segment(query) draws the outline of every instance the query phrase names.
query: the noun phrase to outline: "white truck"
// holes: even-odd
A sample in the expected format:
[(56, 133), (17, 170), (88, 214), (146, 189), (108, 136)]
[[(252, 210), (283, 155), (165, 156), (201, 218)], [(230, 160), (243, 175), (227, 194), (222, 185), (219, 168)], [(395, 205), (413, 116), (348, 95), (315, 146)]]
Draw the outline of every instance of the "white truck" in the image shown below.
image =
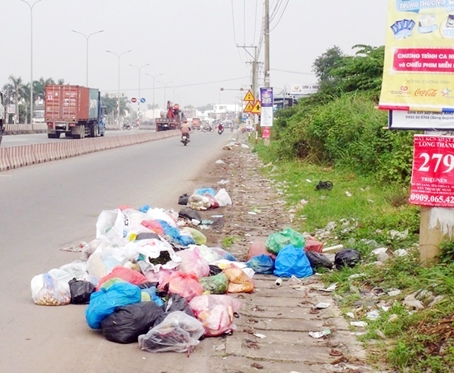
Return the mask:
[(5, 111), (3, 99), (3, 95), (0, 91), (0, 145), (1, 143), (3, 134), (5, 126)]

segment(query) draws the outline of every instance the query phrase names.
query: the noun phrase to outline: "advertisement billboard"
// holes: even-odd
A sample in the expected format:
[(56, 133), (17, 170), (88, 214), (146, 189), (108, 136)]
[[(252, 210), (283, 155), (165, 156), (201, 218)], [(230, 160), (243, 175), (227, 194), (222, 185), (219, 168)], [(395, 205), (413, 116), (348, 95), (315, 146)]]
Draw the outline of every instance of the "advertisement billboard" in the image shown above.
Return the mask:
[(379, 105), (380, 109), (393, 110), (439, 112), (449, 112), (454, 111), (454, 5), (454, 0), (433, 0), (427, 1), (405, 0), (388, 0), (388, 15), (383, 80)]

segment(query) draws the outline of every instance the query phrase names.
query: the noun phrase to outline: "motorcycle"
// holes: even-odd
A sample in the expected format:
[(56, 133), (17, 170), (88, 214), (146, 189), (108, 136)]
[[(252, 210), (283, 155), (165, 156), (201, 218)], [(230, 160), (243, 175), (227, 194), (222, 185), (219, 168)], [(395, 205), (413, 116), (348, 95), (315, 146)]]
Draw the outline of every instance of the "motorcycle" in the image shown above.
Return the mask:
[(123, 129), (126, 130), (130, 130), (132, 128), (130, 124), (128, 123), (127, 123), (123, 125)]
[(219, 127), (218, 128), (218, 134), (220, 135), (224, 132), (224, 128), (221, 126)]
[(187, 136), (188, 135), (183, 134), (181, 137), (181, 141), (185, 147), (188, 144), (189, 140)]

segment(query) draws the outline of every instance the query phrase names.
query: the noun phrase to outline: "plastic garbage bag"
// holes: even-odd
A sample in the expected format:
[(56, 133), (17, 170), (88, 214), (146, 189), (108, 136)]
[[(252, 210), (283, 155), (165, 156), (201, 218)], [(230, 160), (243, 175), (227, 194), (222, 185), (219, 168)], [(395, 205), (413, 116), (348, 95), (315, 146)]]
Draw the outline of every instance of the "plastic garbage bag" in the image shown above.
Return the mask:
[(209, 199), (210, 209), (214, 209), (220, 207), (219, 204), (214, 195), (207, 193), (203, 194), (203, 196)]
[(254, 291), (254, 285), (253, 281), (241, 268), (233, 267), (225, 268), (223, 272), (226, 275), (229, 281), (228, 290), (229, 293), (243, 293), (241, 292), (248, 293)]
[(200, 278), (208, 276), (210, 271), (209, 265), (201, 255), (197, 246), (195, 246), (189, 249), (179, 251), (176, 255), (181, 258), (181, 262), (178, 267), (179, 271), (186, 273), (194, 273), (198, 279)]
[(202, 285), (205, 293), (216, 294), (223, 294), (227, 293), (228, 288), (229, 284), (229, 281), (226, 275), (222, 271), (216, 275), (205, 277), (199, 279), (200, 284)]
[(195, 219), (201, 222), (202, 220), (202, 218), (199, 212), (190, 208), (182, 208), (179, 213), (179, 217), (184, 218), (191, 220)]
[(178, 228), (172, 227), (165, 222), (166, 221), (159, 220), (158, 221), (162, 226), (164, 230), (165, 235), (168, 236), (176, 243), (183, 246), (187, 246), (195, 243), (194, 239), (190, 236), (182, 235), (181, 234)]
[(89, 303), (91, 295), (95, 290), (95, 286), (92, 283), (74, 278), (73, 280), (69, 281), (69, 283), (71, 298), (70, 303), (75, 304), (85, 304)]
[(189, 197), (187, 206), (193, 209), (193, 210), (202, 211), (209, 209), (211, 207), (210, 200), (211, 199), (206, 196), (205, 196), (197, 194), (193, 194)]
[(324, 268), (331, 269), (333, 266), (333, 264), (329, 258), (324, 255), (314, 251), (307, 250), (305, 252), (313, 269)]
[(69, 304), (71, 300), (70, 288), (68, 282), (64, 279), (60, 278), (56, 275), (53, 275), (50, 271), (46, 273), (34, 276), (31, 281), (31, 288), (32, 298), (35, 304), (47, 306), (60, 306)]
[(275, 266), (274, 275), (278, 277), (290, 277), (294, 276), (298, 278), (308, 277), (313, 274), (313, 271), (308, 258), (307, 258), (306, 254), (302, 248), (293, 246), (294, 245), (288, 245), (280, 250), (275, 262)]
[(96, 225), (96, 238), (105, 238), (111, 245), (116, 246), (123, 246), (127, 242), (126, 235), (129, 228), (129, 222), (127, 217), (123, 213), (120, 209), (115, 209), (113, 210), (106, 210), (102, 211), (98, 217)]
[(338, 270), (339, 270), (346, 266), (351, 267), (353, 267), (357, 265), (361, 260), (361, 256), (359, 252), (355, 250), (351, 249), (343, 249), (336, 253), (335, 256), (334, 260), (334, 264)]
[(87, 262), (83, 262), (83, 261), (78, 260), (64, 265), (60, 267), (60, 269), (71, 274), (72, 277), (77, 279), (78, 280), (85, 280), (89, 278), (89, 275), (87, 271), (88, 265), (87, 267)]
[(161, 220), (166, 222), (166, 223), (172, 227), (176, 227), (176, 220), (172, 213), (172, 211), (161, 209), (163, 208), (151, 208), (147, 211), (147, 215), (152, 218), (152, 219), (157, 221)]
[(222, 188), (216, 193), (215, 198), (219, 205), (219, 207), (224, 207), (228, 205), (232, 205), (232, 201), (230, 196), (227, 191), (223, 188)]
[(190, 227), (186, 227), (181, 230), (182, 235), (187, 233), (191, 235), (191, 236), (194, 240), (196, 245), (205, 245), (207, 241), (207, 239), (205, 235), (196, 229)]
[(161, 224), (159, 224), (156, 220), (150, 219), (146, 219), (148, 220), (143, 220), (141, 223), (143, 226), (149, 229), (159, 235), (163, 235), (164, 234), (164, 230)]
[(139, 285), (148, 282), (147, 278), (141, 273), (132, 269), (127, 268), (122, 266), (118, 266), (113, 269), (111, 273), (101, 278), (98, 284), (96, 289), (99, 290), (102, 285), (107, 281), (114, 278), (119, 278), (127, 282), (132, 284)]
[(187, 205), (189, 197), (190, 196), (186, 193), (185, 193), (179, 197), (178, 204), (181, 205)]
[(106, 339), (113, 342), (125, 344), (137, 342), (140, 335), (145, 334), (153, 327), (162, 322), (165, 317), (163, 309), (153, 302), (142, 302), (116, 308), (114, 312), (103, 319), (101, 323), (102, 331)]
[(164, 302), (156, 293), (157, 290), (155, 286), (150, 286), (152, 287), (142, 288), (141, 295), (141, 300), (144, 302), (152, 302), (159, 306), (163, 306)]
[(269, 256), (275, 260), (276, 256), (276, 255), (268, 251), (267, 249), (264, 241), (254, 241), (249, 248), (246, 258), (246, 261), (248, 261), (254, 257), (260, 255), (264, 254)]
[(193, 274), (188, 274), (178, 271), (174, 271), (169, 277), (166, 282), (159, 283), (159, 289), (163, 291), (168, 283), (168, 292), (178, 294), (183, 297), (188, 301), (189, 301), (195, 296), (203, 294), (203, 287), (199, 282), (197, 277)]
[(138, 286), (125, 282), (120, 282), (113, 285), (107, 289), (103, 288), (99, 291), (92, 293), (89, 304), (85, 313), (86, 320), (90, 328), (95, 329), (100, 329), (102, 320), (107, 316), (113, 313), (117, 307), (141, 302), (141, 290)]
[(180, 352), (191, 352), (193, 348), (199, 344), (199, 339), (204, 335), (204, 329), (202, 323), (198, 320), (181, 311), (176, 311), (167, 315), (161, 323), (153, 328), (147, 333), (138, 337), (139, 346), (143, 350), (151, 352), (165, 352), (169, 351)]
[(195, 316), (186, 299), (183, 297), (177, 294), (169, 294), (168, 298), (164, 304), (163, 308), (166, 313), (170, 313), (176, 311), (181, 311), (192, 317), (196, 317)]
[(303, 235), (296, 231), (290, 228), (287, 228), (279, 232), (274, 233), (268, 236), (265, 244), (268, 251), (272, 253), (277, 255), (282, 248), (288, 245), (292, 245), (297, 248), (304, 248), (305, 244), (305, 239)]
[(261, 254), (263, 255), (259, 255), (252, 258), (246, 263), (248, 267), (253, 269), (255, 273), (262, 274), (273, 274), (274, 268), (275, 267), (274, 260), (269, 256), (265, 254)]
[(100, 245), (95, 251), (87, 260), (87, 271), (90, 276), (90, 281), (97, 285), (100, 279), (108, 274), (117, 266), (121, 266), (127, 262), (128, 260), (123, 249), (119, 248), (115, 248), (110, 246)]
[(209, 195), (215, 196), (216, 193), (214, 189), (209, 187), (207, 188), (200, 188), (195, 191), (195, 194), (202, 195), (207, 194), (211, 194)]
[(227, 333), (233, 332), (236, 328), (234, 321), (235, 314), (239, 311), (241, 304), (239, 300), (227, 295), (213, 295), (203, 295), (195, 297), (189, 302), (189, 305), (193, 311), (197, 319), (201, 321), (205, 330), (205, 336), (218, 336)]

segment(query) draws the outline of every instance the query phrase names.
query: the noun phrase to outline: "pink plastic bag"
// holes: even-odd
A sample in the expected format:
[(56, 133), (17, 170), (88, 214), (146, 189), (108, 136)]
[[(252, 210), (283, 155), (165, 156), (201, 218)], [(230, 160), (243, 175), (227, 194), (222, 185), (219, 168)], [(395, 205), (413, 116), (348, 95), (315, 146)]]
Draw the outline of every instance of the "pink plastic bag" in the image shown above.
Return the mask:
[(241, 303), (239, 300), (227, 295), (201, 295), (193, 298), (189, 303), (190, 308), (193, 310), (194, 314), (202, 323), (205, 329), (205, 336), (218, 336), (227, 333), (233, 332), (236, 328), (234, 322), (234, 314), (241, 308)]
[(204, 290), (203, 291), (203, 286), (199, 283), (198, 278), (193, 274), (186, 274), (179, 271), (175, 271), (169, 276), (168, 281), (159, 284), (159, 289), (164, 290), (166, 284), (168, 283), (169, 285), (168, 291), (171, 293), (177, 294), (185, 298), (188, 302), (194, 297), (202, 294)]
[(178, 265), (178, 270), (184, 273), (194, 273), (197, 278), (207, 277), (210, 273), (209, 263), (202, 257), (198, 248), (194, 247), (193, 249), (189, 249), (178, 251), (177, 255), (182, 258), (182, 262)]
[(112, 272), (100, 279), (96, 289), (97, 291), (101, 288), (102, 284), (111, 279), (115, 278), (119, 278), (123, 280), (132, 284), (139, 285), (148, 282), (148, 279), (141, 273), (135, 270), (120, 266), (116, 266), (112, 271)]

